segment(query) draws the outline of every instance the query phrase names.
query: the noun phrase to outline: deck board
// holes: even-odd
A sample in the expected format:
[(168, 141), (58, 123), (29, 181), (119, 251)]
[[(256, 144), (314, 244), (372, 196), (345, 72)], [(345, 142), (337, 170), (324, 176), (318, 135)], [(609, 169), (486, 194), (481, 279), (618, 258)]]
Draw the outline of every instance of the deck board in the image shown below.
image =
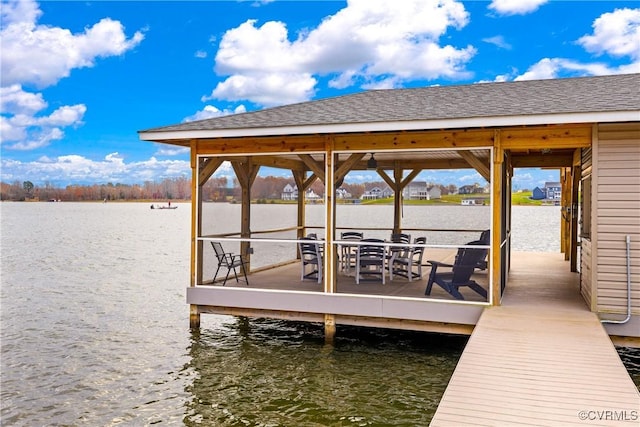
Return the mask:
[[(638, 425), (640, 413), (640, 393), (628, 374), (605, 330), (596, 315), (588, 310), (578, 291), (578, 275), (569, 272), (561, 254), (529, 254), (513, 258), (509, 282), (502, 305), (485, 310), (474, 330), (462, 355), (431, 423), (432, 426), (498, 426), (533, 425), (537, 426)], [(589, 419), (582, 420), (580, 411), (593, 411), (586, 413)]]

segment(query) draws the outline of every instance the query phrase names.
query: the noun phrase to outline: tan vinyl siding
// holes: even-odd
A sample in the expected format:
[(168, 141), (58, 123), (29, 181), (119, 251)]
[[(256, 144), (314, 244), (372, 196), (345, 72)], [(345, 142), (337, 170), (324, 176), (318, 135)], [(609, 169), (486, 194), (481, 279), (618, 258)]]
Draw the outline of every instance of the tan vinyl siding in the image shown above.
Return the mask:
[[(581, 236), (580, 253), (580, 288), (581, 294), (587, 304), (591, 310), (595, 310), (595, 296), (592, 291), (593, 287), (592, 272), (592, 244), (590, 238), (584, 236), (583, 232), (579, 230)], [(581, 178), (584, 179), (591, 175), (592, 167), (592, 148), (586, 148), (581, 151)], [(584, 215), (584, 206), (581, 206), (582, 215)], [(582, 185), (582, 191), (584, 191), (584, 182)], [(582, 200), (584, 203), (584, 196)]]
[(593, 278), (597, 283), (597, 312), (626, 314), (627, 299), (626, 236), (631, 237), (631, 252), (632, 312), (640, 315), (640, 123), (631, 124), (610, 124), (598, 126), (597, 141), (593, 147), (593, 204), (598, 207), (593, 210), (592, 225), (596, 238), (587, 252), (583, 241), (583, 257), (589, 253), (592, 261), (583, 260), (582, 265), (589, 263), (593, 268)]
[(582, 239), (581, 246), (581, 293), (585, 301), (591, 309), (593, 309), (592, 298), (592, 272), (591, 265), (592, 261), (591, 250), (592, 245), (590, 240)]

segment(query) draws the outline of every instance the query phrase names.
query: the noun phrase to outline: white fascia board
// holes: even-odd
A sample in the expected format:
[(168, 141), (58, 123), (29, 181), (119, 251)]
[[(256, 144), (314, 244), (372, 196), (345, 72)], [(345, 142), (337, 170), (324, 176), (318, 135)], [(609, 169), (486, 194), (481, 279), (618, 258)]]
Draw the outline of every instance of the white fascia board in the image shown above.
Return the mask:
[(577, 123), (634, 122), (640, 121), (640, 111), (623, 111), (619, 112), (573, 113), (517, 116), (503, 116), (462, 118), (437, 120), (380, 122), (351, 123), (339, 124), (281, 127), (208, 130), (147, 131), (139, 133), (139, 139), (149, 141), (162, 141), (192, 139), (244, 137), (251, 137), (285, 135), (320, 134), (370, 132), (422, 130), (520, 126), (527, 125), (537, 125)]

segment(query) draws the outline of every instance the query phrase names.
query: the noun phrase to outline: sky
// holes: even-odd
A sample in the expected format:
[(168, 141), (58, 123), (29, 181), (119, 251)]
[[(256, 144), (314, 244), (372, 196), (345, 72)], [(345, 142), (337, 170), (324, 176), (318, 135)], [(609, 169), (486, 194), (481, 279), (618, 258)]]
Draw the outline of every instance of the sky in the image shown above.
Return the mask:
[[(640, 72), (640, 1), (570, 1), (524, 0), (464, 1), (445, 0), (253, 1), (2, 1), (0, 35), (0, 181), (7, 183), (29, 180), (37, 185), (54, 185), (119, 183), (128, 184), (191, 176), (187, 151), (138, 139), (138, 130), (381, 88), (402, 88), (601, 75)], [(557, 171), (528, 169), (515, 171), (514, 189), (530, 189), (558, 179)], [(437, 176), (427, 171), (416, 179), (434, 180), (438, 183), (464, 185), (475, 178), (466, 171)]]

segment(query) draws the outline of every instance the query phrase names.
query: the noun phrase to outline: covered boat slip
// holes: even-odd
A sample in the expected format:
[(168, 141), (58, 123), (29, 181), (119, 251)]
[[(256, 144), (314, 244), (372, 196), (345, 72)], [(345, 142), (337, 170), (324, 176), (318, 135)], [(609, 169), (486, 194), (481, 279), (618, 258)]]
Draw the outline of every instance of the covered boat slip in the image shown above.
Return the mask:
[[(334, 335), (336, 322), (418, 329), (428, 325), (469, 333), (485, 309), (501, 305), (504, 291), (512, 285), (511, 212), (512, 177), (515, 169), (533, 167), (560, 169), (561, 189), (561, 264), (567, 273), (580, 272), (580, 286), (576, 293), (591, 311), (609, 319), (630, 319), (625, 326), (608, 325), (611, 334), (640, 338), (640, 298), (637, 275), (625, 274), (624, 237), (631, 234), (631, 271), (637, 271), (640, 261), (639, 209), (640, 181), (636, 160), (640, 154), (640, 74), (612, 76), (372, 91), (141, 131), (141, 139), (190, 148), (192, 172), (192, 235), (190, 283), (188, 290), (192, 327), (198, 327), (201, 313), (209, 312), (303, 319), (323, 322), (329, 339)], [(393, 214), (380, 230), (385, 235), (406, 231), (402, 192), (421, 172), (442, 169), (467, 169), (489, 184), (488, 227), (490, 233), (488, 267), (482, 279), (488, 297), (479, 300), (471, 294), (463, 302), (446, 295), (408, 295), (425, 286), (399, 285), (400, 280), (354, 287), (353, 278), (340, 273), (341, 231), (368, 224), (346, 224), (338, 195), (342, 184), (359, 171), (374, 171), (392, 192)], [(285, 237), (273, 234), (273, 230), (260, 230), (252, 213), (251, 187), (263, 167), (289, 172), (299, 193), (295, 223), (286, 225)], [(300, 263), (264, 270), (268, 265), (257, 262), (263, 244), (286, 245), (292, 259), (297, 244), (309, 233), (316, 233), (323, 239), (324, 259), (321, 283), (303, 283), (313, 291), (301, 291)], [(216, 230), (216, 219), (204, 197), (204, 189), (215, 172), (229, 165), (233, 171), (241, 211), (236, 229)], [(232, 250), (244, 258), (250, 286), (211, 286), (211, 241), (238, 246)], [(308, 221), (304, 194), (316, 181), (323, 184), (323, 216), (319, 222)], [(469, 240), (461, 238), (454, 244), (436, 238), (427, 240), (425, 261), (434, 249), (455, 249)], [(259, 279), (274, 273), (273, 289), (262, 289)], [(427, 220), (418, 227), (415, 237), (432, 228)], [(543, 280), (530, 270), (532, 284)]]
[[(231, 164), (241, 188), (241, 214), (239, 230), (216, 230), (213, 224), (216, 204), (205, 204), (199, 196), (196, 205), (195, 288), (209, 284), (215, 261), (208, 247), (213, 240), (237, 247), (231, 251), (245, 258), (244, 268), (249, 272), (249, 281), (259, 287), (259, 277), (254, 271), (252, 259), (265, 252), (276, 252), (265, 245), (287, 245), (292, 256), (303, 237), (310, 233), (320, 235), (323, 254), (322, 277), (316, 288), (326, 296), (300, 294), (300, 277), (281, 275), (277, 293), (256, 293), (243, 289), (217, 291), (189, 289), (189, 301), (197, 317), (202, 312), (220, 311), (219, 307), (227, 307), (240, 315), (239, 308), (262, 310), (265, 315), (284, 317), (305, 313), (317, 320), (322, 313), (328, 340), (332, 339), (340, 315), (350, 316), (350, 323), (363, 322), (377, 326), (400, 327), (410, 324), (416, 329), (469, 332), (484, 307), (498, 304), (507, 281), (510, 250), (510, 179), (514, 167), (540, 165), (563, 169), (563, 195), (568, 206), (577, 199), (578, 188), (572, 174), (579, 149), (590, 145), (592, 126), (565, 125), (509, 129), (383, 133), (360, 135), (341, 135), (322, 139), (324, 152), (318, 153), (315, 137), (284, 139), (279, 143), (281, 152), (240, 152), (245, 146), (222, 142), (223, 155), (211, 155), (212, 143), (198, 143), (194, 161), (200, 185), (196, 194), (200, 195), (207, 179), (226, 161)], [(480, 299), (472, 293), (461, 302), (449, 295), (438, 297), (439, 286), (433, 286), (436, 298), (427, 302), (424, 294), (432, 251), (448, 249), (451, 253), (435, 261), (451, 261), (457, 249), (478, 238), (484, 228), (446, 230), (461, 237), (447, 241), (438, 232), (443, 230), (429, 228), (429, 218), (424, 218), (420, 228), (405, 229), (403, 213), (403, 190), (422, 170), (472, 169), (489, 184), (488, 199), (490, 203), (485, 224), (490, 231), (490, 240), (481, 245), (490, 255), (479, 286), (487, 295)], [(408, 295), (399, 302), (392, 294), (400, 289), (397, 283), (373, 286), (354, 285), (354, 278), (340, 270), (342, 245), (351, 243), (341, 239), (342, 231), (367, 229), (367, 234), (382, 239), (391, 234), (405, 232), (415, 237), (428, 234), (421, 284), (403, 286)], [(305, 197), (297, 198), (297, 222), (281, 229), (254, 230), (252, 213), (251, 184), (262, 166), (291, 170), (301, 196), (314, 181), (319, 180), (324, 184), (324, 223), (307, 223)], [(367, 222), (366, 206), (360, 206), (362, 217), (357, 224), (345, 223), (342, 213), (344, 206), (336, 197), (338, 187), (350, 174), (373, 169), (392, 191), (393, 214), (386, 226), (375, 229)], [(568, 269), (576, 265), (577, 234), (569, 228), (563, 236)], [(536, 146), (533, 141), (545, 140), (545, 149)], [(205, 304), (199, 297), (215, 294), (217, 299), (208, 298)], [(414, 322), (430, 322), (438, 325), (423, 325), (417, 327)], [(494, 141), (503, 141), (499, 145), (510, 149), (497, 149)], [(273, 265), (278, 266), (289, 261), (283, 258)], [(268, 137), (265, 146), (274, 151)], [(300, 271), (300, 262), (294, 270)]]

